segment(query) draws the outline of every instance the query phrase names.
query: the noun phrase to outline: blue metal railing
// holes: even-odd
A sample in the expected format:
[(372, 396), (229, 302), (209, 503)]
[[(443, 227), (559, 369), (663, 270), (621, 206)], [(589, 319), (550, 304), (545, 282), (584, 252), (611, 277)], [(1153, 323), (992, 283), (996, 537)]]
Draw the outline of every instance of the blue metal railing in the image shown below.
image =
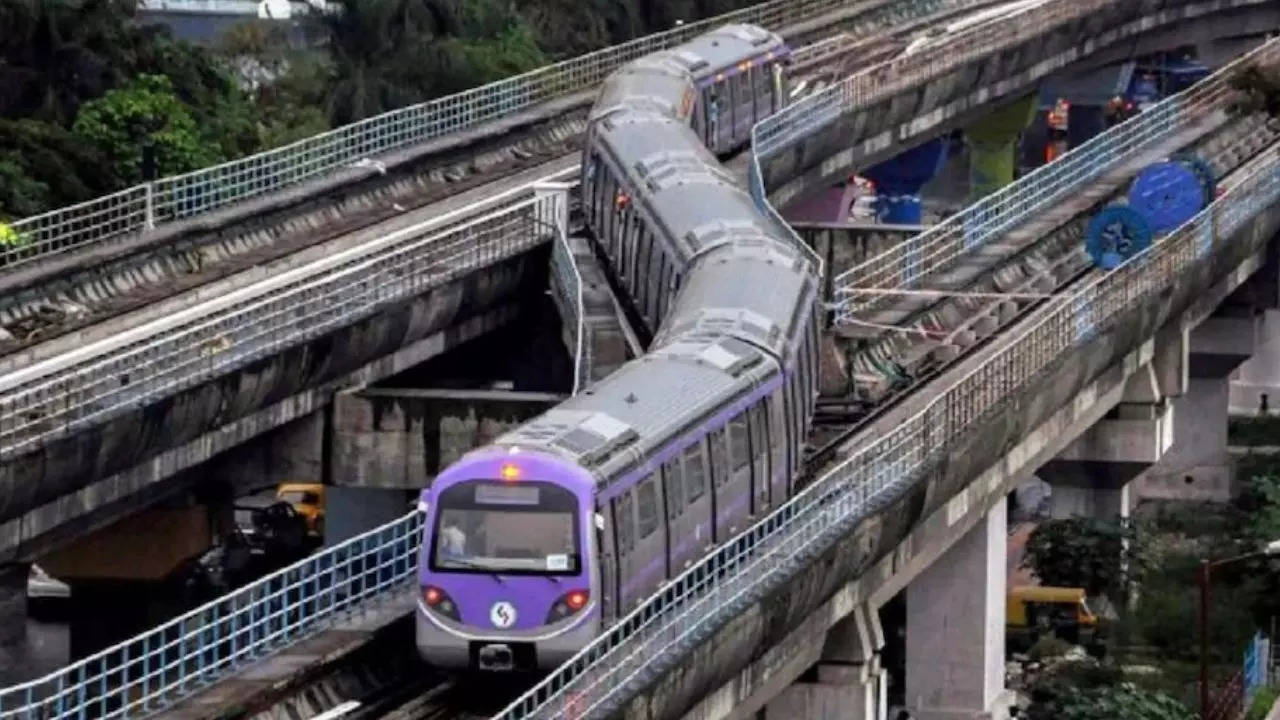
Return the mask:
[(51, 718), (83, 720), (140, 717), (162, 709), (264, 656), (361, 612), (377, 609), (369, 601), (411, 592), (416, 571), (422, 516), (417, 511), (311, 556), (151, 630), (38, 679), (0, 690), (0, 718), (7, 720), (47, 720)]

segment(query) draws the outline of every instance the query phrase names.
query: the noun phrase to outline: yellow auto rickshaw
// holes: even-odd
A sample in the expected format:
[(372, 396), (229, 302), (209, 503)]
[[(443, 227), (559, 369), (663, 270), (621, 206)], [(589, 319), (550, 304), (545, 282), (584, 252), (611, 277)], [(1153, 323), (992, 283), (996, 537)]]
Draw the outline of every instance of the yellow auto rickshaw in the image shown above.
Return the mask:
[(1089, 645), (1095, 642), (1098, 632), (1098, 619), (1088, 606), (1084, 589), (1080, 588), (1036, 586), (1016, 586), (1008, 589), (1006, 611), (1006, 638), (1010, 649), (1027, 649), (1043, 636), (1052, 634), (1065, 641), (1075, 644)]
[(277, 500), (288, 502), (306, 521), (309, 532), (317, 536), (323, 536), (325, 511), (324, 504), (325, 486), (320, 483), (281, 483), (277, 489)]

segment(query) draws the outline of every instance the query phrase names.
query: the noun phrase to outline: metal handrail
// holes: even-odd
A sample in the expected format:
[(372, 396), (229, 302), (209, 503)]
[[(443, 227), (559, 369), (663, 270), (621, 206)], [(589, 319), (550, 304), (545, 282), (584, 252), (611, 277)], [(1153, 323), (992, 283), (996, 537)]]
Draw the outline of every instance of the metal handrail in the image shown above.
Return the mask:
[[(1080, 289), (1048, 304), (1043, 318), (988, 360), (934, 398), (924, 409), (867, 444), (773, 512), (696, 563), (612, 627), (497, 716), (499, 720), (593, 716), (612, 711), (669, 666), (670, 662), (843, 537), (859, 522), (888, 506), (930, 469), (946, 450), (985, 417), (1001, 410), (1008, 399), (1031, 384), (1069, 349), (1090, 342), (1103, 327), (1131, 308), (1165, 291), (1257, 212), (1280, 198), (1280, 156), (1271, 154), (1243, 169), (1241, 180), (1190, 221), (1113, 271), (1098, 274)], [(1273, 53), (1280, 45), (1278, 40), (1268, 43)]]
[(68, 435), (141, 403), (176, 392), (369, 316), (388, 304), (404, 300), (550, 240), (555, 216), (568, 200), (554, 194), (535, 196), (532, 184), (493, 211), (442, 227), (430, 220), (378, 239), (376, 252), (353, 252), (350, 259), (339, 256), (316, 261), (326, 268), (312, 273), (300, 268), (296, 280), (286, 275), (214, 300), (191, 311), (193, 318), (122, 345), (104, 340), (103, 347), (79, 362), (31, 366), (0, 378), (0, 458), (9, 459), (51, 439)]
[(372, 602), (412, 591), (421, 539), (422, 513), (414, 512), (322, 551), (186, 613), (155, 628), (32, 681), (0, 690), (0, 717), (14, 720), (85, 719), (101, 720), (142, 716), (163, 709), (255, 660), (360, 613), (378, 609)]
[[(8, 268), (191, 217), (324, 175), (371, 157), (463, 131), (597, 86), (607, 75), (625, 62), (681, 43), (712, 28), (727, 23), (753, 23), (769, 27), (787, 27), (844, 8), (866, 4), (864, 0), (770, 0), (761, 4), (690, 23), (452, 95), (399, 109), (264, 152), (197, 171), (141, 184), (109, 195), (23, 219), (10, 224), (20, 241), (0, 249), (0, 268)], [(931, 8), (944, 0), (896, 0), (897, 6)]]
[[(585, 387), (584, 373), (589, 372), (589, 361), (584, 353), (585, 331), (585, 311), (582, 277), (578, 269), (573, 251), (568, 242), (568, 210), (567, 202), (562, 211), (558, 207), (556, 221), (557, 236), (554, 240), (552, 262), (561, 292), (561, 302), (565, 309), (574, 313), (575, 338), (574, 361), (574, 378), (571, 394), (575, 395)], [(564, 194), (567, 201), (567, 194), (577, 183), (559, 183), (552, 185), (537, 186), (535, 192), (555, 192)]]

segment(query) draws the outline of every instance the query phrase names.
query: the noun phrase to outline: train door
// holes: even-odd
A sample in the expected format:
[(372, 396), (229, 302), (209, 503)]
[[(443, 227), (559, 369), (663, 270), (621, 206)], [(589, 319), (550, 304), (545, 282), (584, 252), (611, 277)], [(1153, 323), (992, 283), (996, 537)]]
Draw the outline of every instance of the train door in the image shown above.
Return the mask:
[(725, 138), (730, 135), (732, 130), (731, 107), (732, 103), (729, 97), (729, 89), (726, 83), (721, 79), (708, 86), (703, 94), (704, 102), (706, 108), (708, 128), (706, 146), (713, 152), (717, 152), (726, 146)]
[(694, 550), (694, 555), (699, 555), (714, 544), (714, 513), (713, 493), (707, 492), (707, 461), (705, 441), (699, 441), (687, 448), (683, 455), (683, 479), (686, 498), (686, 511), (694, 528), (693, 539), (690, 545)]
[(616, 567), (617, 544), (615, 540), (616, 522), (613, 521), (609, 508), (597, 506), (596, 517), (603, 521), (604, 527), (597, 526), (596, 531), (597, 544), (596, 554), (599, 576), (601, 615), (602, 621), (607, 624), (618, 615), (616, 602), (618, 589)]
[(632, 577), (636, 563), (634, 550), (635, 538), (634, 516), (632, 491), (629, 490), (612, 501), (616, 544), (616, 565), (617, 583), (615, 612), (618, 617), (625, 615), (630, 606), (629, 596), (631, 589), (627, 579)]
[(752, 515), (759, 517), (766, 512), (772, 503), (770, 495), (770, 476), (768, 471), (769, 457), (767, 422), (764, 404), (758, 404), (751, 408), (747, 416), (749, 427), (750, 448), (752, 460), (753, 498)]
[(727, 428), (719, 428), (708, 435), (707, 442), (710, 452), (711, 483), (715, 496), (715, 516), (713, 526), (715, 541), (720, 543), (725, 537), (723, 531), (728, 527), (721, 515), (732, 503), (732, 489), (729, 484), (732, 477), (730, 469)]
[(735, 147), (742, 141), (748, 137), (754, 120), (754, 89), (752, 85), (750, 68), (730, 78), (730, 84), (733, 88), (734, 102), (734, 124), (731, 141), (731, 147)]
[(688, 512), (682, 480), (683, 474), (680, 457), (678, 457), (663, 464), (662, 469), (666, 502), (666, 508), (668, 535), (668, 555), (669, 577), (679, 574), (692, 560), (696, 554), (694, 539), (696, 516)]
[(729, 477), (724, 494), (724, 502), (718, 506), (718, 517), (721, 534), (717, 536), (721, 542), (737, 533), (745, 526), (747, 518), (751, 510), (752, 496), (751, 457), (749, 442), (749, 432), (746, 411), (729, 421), (728, 429), (729, 453)]
[(705, 95), (699, 94), (694, 106), (691, 111), (690, 116), (691, 126), (696, 134), (702, 141), (705, 146), (710, 146), (708, 134), (706, 111), (706, 100)]
[(767, 440), (771, 454), (770, 461), (772, 496), (774, 504), (780, 503), (789, 496), (789, 483), (790, 475), (787, 469), (788, 455), (788, 446), (783, 409), (782, 393), (775, 393), (766, 399), (765, 404), (768, 426)]
[(655, 331), (658, 326), (662, 310), (659, 299), (663, 291), (662, 278), (664, 247), (656, 237), (650, 235), (650, 248), (647, 269), (644, 280), (644, 287), (645, 301), (643, 307), (650, 332)]
[(655, 472), (650, 474), (637, 485), (637, 534), (639, 539), (637, 555), (643, 558), (647, 579), (642, 597), (648, 597), (662, 582), (670, 574), (667, 561), (668, 553), (666, 522), (660, 473)]

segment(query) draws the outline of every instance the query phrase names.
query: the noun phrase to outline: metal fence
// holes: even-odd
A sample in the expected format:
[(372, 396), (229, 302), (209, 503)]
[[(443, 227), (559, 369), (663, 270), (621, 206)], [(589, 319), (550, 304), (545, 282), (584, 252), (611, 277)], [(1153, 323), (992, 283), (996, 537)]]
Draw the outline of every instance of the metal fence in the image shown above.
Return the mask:
[[(676, 45), (724, 23), (751, 23), (780, 29), (845, 8), (876, 6), (863, 0), (773, 0), (748, 8), (691, 23), (453, 95), (393, 111), (272, 150), (198, 171), (143, 184), (100, 198), (18, 221), (12, 225), (21, 240), (19, 246), (0, 249), (0, 267), (10, 267), (126, 234), (141, 232), (324, 175), (360, 160), (474, 128), (546, 102), (591, 89), (622, 64), (655, 51)], [(945, 0), (899, 0), (885, 3), (905, 15), (925, 13), (943, 5)]]
[(1109, 273), (1098, 273), (1081, 288), (1044, 306), (1036, 323), (990, 359), (936, 397), (922, 411), (865, 446), (772, 513), (692, 566), (496, 717), (506, 720), (594, 716), (611, 712), (711, 632), (807, 564), (864, 519), (885, 508), (934, 466), (951, 444), (988, 416), (1001, 411), (1012, 394), (1031, 385), (1070, 348), (1089, 342), (1100, 329), (1134, 307), (1166, 292), (1244, 221), (1280, 198), (1280, 159), (1271, 154), (1242, 169), (1240, 181), (1197, 216), (1140, 255)]
[(146, 326), (128, 331), (139, 339), (126, 342), (129, 335), (105, 340), (96, 348), (82, 348), (85, 358), (71, 361), (62, 355), (0, 377), (0, 458), (10, 458), (56, 437), (72, 434), (127, 408), (148, 403), (352, 323), (392, 303), (400, 302), (552, 239), (567, 206), (566, 192), (534, 194), (531, 186), (496, 210), (442, 228), (435, 220), (400, 230), (371, 244), (381, 248), (376, 252), (355, 251), (317, 262), (328, 266), (320, 272), (309, 266), (184, 311), (193, 318), (187, 321), (160, 320), (161, 331), (149, 332)]
[[(585, 354), (586, 333), (585, 324), (585, 310), (583, 298), (583, 281), (576, 262), (573, 251), (568, 242), (568, 209), (566, 204), (565, 211), (556, 220), (558, 231), (552, 250), (552, 267), (555, 287), (559, 295), (560, 307), (573, 314), (572, 322), (574, 327), (574, 378), (571, 394), (575, 395), (587, 385), (591, 359)], [(568, 193), (573, 184), (563, 183), (552, 186), (539, 186), (534, 192), (553, 192)]]
[(1019, 182), (1007, 185), (901, 245), (892, 247), (836, 277), (837, 322), (851, 322), (855, 313), (871, 308), (883, 298), (866, 290), (912, 286), (928, 276), (950, 268), (958, 260), (1058, 202), (1097, 177), (1142, 155), (1163, 139), (1206, 120), (1223, 122), (1227, 116), (1219, 112), (1231, 91), (1226, 80), (1239, 68), (1254, 62), (1273, 63), (1280, 54), (1280, 48), (1267, 43), (1226, 66), (1205, 81), (1163, 101), (1121, 125), (1110, 128), (1060, 158), (1027, 174)]
[(0, 717), (15, 720), (138, 718), (165, 708), (247, 664), (354, 615), (379, 608), (375, 601), (412, 591), (423, 514), (414, 512), (311, 556), (151, 630), (38, 679), (0, 690)]

